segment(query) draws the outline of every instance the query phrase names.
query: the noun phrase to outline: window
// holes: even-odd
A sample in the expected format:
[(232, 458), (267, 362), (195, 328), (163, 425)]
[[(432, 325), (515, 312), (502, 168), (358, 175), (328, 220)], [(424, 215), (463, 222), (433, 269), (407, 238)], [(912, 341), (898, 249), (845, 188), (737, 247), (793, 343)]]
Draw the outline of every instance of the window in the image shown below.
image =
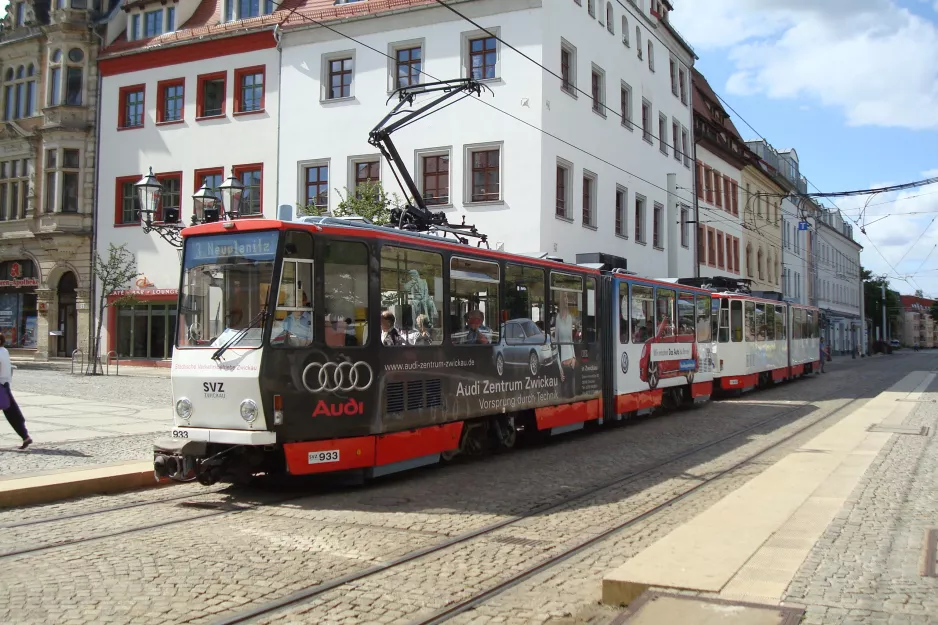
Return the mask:
[(697, 234), (697, 242), (698, 264), (703, 265), (707, 263), (706, 236), (706, 227), (702, 225), (698, 225)]
[[(380, 289), (383, 312), (388, 311), (394, 316), (396, 328), (405, 332), (405, 339), (414, 345), (440, 345), (443, 340), (443, 295), (442, 288), (443, 258), (438, 254), (384, 245), (381, 250)], [(360, 282), (366, 291), (368, 282), (366, 274)]]
[(569, 177), (570, 167), (558, 163), (556, 171), (556, 206), (555, 215), (568, 220), (567, 205), (569, 186)]
[(262, 202), (263, 182), (263, 163), (248, 165), (240, 165), (233, 168), (233, 175), (240, 180), (244, 187), (241, 197), (239, 211), (241, 216), (261, 215), (263, 210)]
[(364, 161), (353, 161), (352, 165), (354, 174), (354, 189), (358, 196), (357, 189), (360, 185), (367, 183), (380, 181), (380, 160), (366, 160)]
[(774, 316), (775, 334), (775, 340), (787, 340), (787, 332), (785, 310), (780, 306), (775, 306)]
[(136, 191), (135, 184), (140, 179), (139, 175), (118, 178), (116, 182), (116, 205), (115, 224), (119, 225), (138, 224), (140, 220), (139, 203), (138, 195)]
[(690, 169), (690, 157), (688, 151), (688, 130), (682, 126), (681, 139), (681, 151), (683, 155), (683, 163), (686, 168)]
[(704, 187), (705, 185), (704, 168), (703, 164), (699, 161), (697, 161), (695, 174), (696, 184), (697, 197), (702, 200), (704, 199)]
[(623, 14), (621, 23), (622, 31), (622, 42), (626, 47), (630, 46), (629, 37), (629, 25), (627, 16)]
[(457, 257), (451, 257), (450, 277), (450, 329), (452, 343), (460, 345), (473, 345), (497, 343), (499, 339), (499, 267), (497, 263)]
[(696, 310), (696, 337), (698, 343), (704, 343), (711, 342), (714, 336), (713, 331), (713, 324), (711, 322), (711, 316), (713, 311), (713, 307), (710, 297), (697, 295), (695, 300)]
[(49, 106), (57, 106), (61, 104), (62, 84), (62, 61), (63, 55), (61, 50), (54, 50), (50, 55), (50, 64), (48, 94), (48, 100)]
[(714, 199), (713, 194), (713, 181), (712, 171), (710, 167), (704, 166), (704, 183), (706, 195), (706, 202), (713, 203)]
[(663, 205), (657, 202), (653, 204), (653, 246), (656, 248), (663, 249), (662, 230)]
[(136, 41), (141, 38), (141, 13), (134, 13), (131, 17), (131, 33), (130, 40)]
[(0, 220), (7, 220), (24, 219), (26, 215), (26, 207), (27, 203), (29, 178), (31, 166), (30, 159), (16, 159), (14, 160), (0, 162)]
[(219, 117), (225, 115), (226, 89), (226, 71), (213, 74), (202, 75), (198, 77), (197, 107), (197, 118)]
[(15, 26), (19, 27), (25, 25), (25, 1), (20, 1), (15, 3)]
[(671, 88), (673, 96), (678, 96), (677, 74), (676, 69), (676, 64), (673, 58), (669, 60), (669, 69), (671, 84)]
[(613, 8), (611, 2), (607, 2), (606, 7), (606, 27), (609, 33), (614, 34), (614, 17)]
[[(80, 151), (76, 149), (64, 149), (55, 148), (46, 150), (45, 167), (46, 176), (45, 195), (45, 212), (50, 213), (56, 212), (56, 205), (59, 212), (74, 213), (79, 212)], [(61, 180), (61, 186), (59, 189), (59, 180)], [(55, 202), (58, 195), (59, 201)]]
[(306, 206), (313, 206), (323, 209), (328, 209), (329, 187), (329, 167), (327, 164), (307, 166), (303, 168), (304, 172)]
[(618, 294), (619, 316), (619, 338), (620, 344), (628, 344), (630, 332), (629, 329), (630, 316), (629, 309), (629, 284), (625, 282), (620, 282)]
[(617, 186), (615, 197), (615, 234), (623, 237), (627, 237), (627, 210), (626, 212), (628, 192), (626, 188)]
[(420, 46), (396, 50), (396, 88), (403, 88), (420, 84), (421, 79), (422, 57), (422, 50)]
[(366, 245), (358, 242), (326, 241), (323, 245), (323, 275), (325, 319), (324, 339), (327, 346), (336, 347), (350, 347), (361, 346), (368, 340), (368, 311), (369, 251)]
[(643, 50), (642, 45), (641, 32), (640, 28), (637, 24), (635, 30), (635, 35), (637, 55), (640, 60), (643, 59)]
[(716, 267), (717, 256), (716, 255), (716, 242), (715, 231), (711, 228), (707, 227), (707, 248), (708, 252), (707, 256), (708, 260), (708, 265), (711, 267)]
[(151, 359), (166, 359), (172, 357), (173, 347), (173, 336), (176, 326), (177, 307), (175, 303), (145, 302), (129, 306), (116, 307), (115, 332), (115, 346), (117, 355), (122, 358)]
[(227, 0), (225, 3), (225, 21), (241, 20), (258, 17), (262, 15), (274, 13), (274, 0), (264, 0), (263, 5), (263, 13), (260, 0)]
[(154, 37), (162, 34), (163, 18), (163, 13), (161, 9), (144, 13), (144, 37), (147, 38)]
[(595, 227), (595, 218), (596, 186), (596, 175), (584, 170), (582, 194), (582, 226)]
[(721, 208), (723, 207), (722, 179), (720, 172), (712, 169), (713, 183), (713, 190), (714, 200), (716, 207)]
[(36, 90), (37, 80), (36, 69), (33, 64), (17, 66), (15, 73), (12, 67), (6, 69), (4, 85), (4, 120), (8, 121), (33, 116), (37, 113)]
[(679, 149), (679, 125), (676, 121), (672, 121), (672, 147), (674, 159), (679, 163), (682, 161), (681, 152)]
[(676, 295), (674, 290), (657, 288), (656, 293), (656, 308), (657, 336), (662, 337), (674, 336), (675, 328), (674, 321), (675, 323), (674, 315)]
[(755, 321), (756, 341), (763, 342), (767, 340), (766, 312), (764, 304), (758, 303), (755, 307)]
[(743, 323), (744, 319), (743, 314), (743, 302), (739, 300), (733, 300), (731, 303), (731, 316), (732, 342), (743, 342), (744, 336), (744, 332)]
[(561, 49), (561, 67), (562, 89), (575, 97), (576, 72), (575, 49), (562, 40)]
[(596, 14), (595, 9), (595, 0), (588, 0), (587, 4), (588, 12), (590, 16), (595, 18)]
[(737, 216), (739, 215), (738, 204), (738, 186), (736, 182), (731, 182), (731, 187), (732, 213)]
[(470, 178), (471, 182), (470, 202), (482, 202), (497, 201), (501, 198), (500, 179), (500, 148), (494, 149), (474, 149), (469, 151)]
[(645, 207), (646, 199), (642, 196), (636, 194), (634, 207), (635, 213), (634, 219), (635, 233), (635, 241), (639, 243), (645, 243)]
[(764, 280), (764, 255), (763, 251), (760, 247), (757, 253), (757, 260), (758, 276), (759, 280)]
[(724, 236), (722, 232), (717, 232), (717, 264), (718, 268), (723, 269), (725, 268), (724, 243)]
[(591, 78), (591, 86), (592, 108), (594, 112), (605, 117), (605, 108), (604, 101), (605, 97), (604, 72), (594, 65), (592, 69)]
[(687, 84), (686, 75), (684, 69), (680, 68), (678, 73), (679, 79), (678, 79), (680, 95), (680, 100), (684, 105), (688, 105), (687, 94)]
[(745, 342), (755, 342), (757, 337), (756, 330), (755, 307), (754, 302), (750, 301), (745, 301)]
[(285, 253), (293, 258), (285, 258), (283, 261), (271, 336), (271, 347), (284, 348), (308, 347), (312, 342), (316, 329), (312, 321), (314, 292), (313, 269), (313, 242), (307, 233), (293, 231), (286, 234), (286, 249), (297, 249), (293, 254)]
[(73, 48), (68, 51), (65, 84), (65, 104), (72, 106), (80, 106), (82, 103), (82, 92), (84, 85), (83, 77), (84, 59), (84, 52), (78, 48)]
[(495, 37), (488, 36), (469, 40), (469, 59), (470, 77), (477, 80), (493, 79), (497, 77), (497, 40)]
[(653, 43), (650, 39), (647, 43), (648, 49), (648, 64), (649, 70), (653, 72), (655, 71), (654, 60), (654, 48)]
[[(695, 299), (693, 295), (688, 293), (680, 293), (677, 302), (677, 316), (676, 335), (683, 336), (695, 337), (697, 333), (697, 327)], [(709, 335), (709, 314), (707, 314), (707, 332)], [(710, 313), (708, 308), (707, 313)]]
[(354, 64), (354, 60), (351, 56), (342, 58), (327, 59), (327, 76), (325, 98), (327, 100), (332, 100), (352, 97), (352, 84)]
[(622, 125), (632, 131), (632, 94), (630, 86), (623, 82), (620, 88), (620, 113)]
[(644, 343), (655, 336), (655, 315), (654, 292), (652, 287), (635, 284), (631, 284), (631, 304), (630, 308), (631, 324), (631, 335), (632, 343)]
[(667, 117), (663, 114), (659, 113), (658, 135), (659, 141), (659, 149), (664, 155), (668, 155), (667, 136)]
[(263, 111), (265, 106), (265, 66), (239, 69), (235, 70), (235, 93), (234, 112), (237, 114)]
[(143, 127), (144, 123), (144, 107), (145, 85), (140, 85), (124, 87), (119, 90), (120, 104), (120, 118), (118, 127), (121, 129), (138, 128)]
[(680, 208), (680, 217), (681, 243), (682, 247), (689, 248), (689, 240), (688, 225), (690, 213), (690, 210), (688, 206), (682, 204)]
[[(156, 177), (162, 185), (157, 212), (155, 218), (156, 221), (179, 222), (181, 214), (181, 182), (182, 176), (181, 172), (173, 172), (175, 173), (157, 174)], [(176, 216), (173, 220), (173, 212)]]
[(224, 177), (224, 169), (220, 168), (214, 168), (195, 170), (194, 175), (194, 186), (196, 191), (204, 185), (221, 200), (222, 197), (219, 188), (223, 181)]
[(176, 80), (162, 81), (157, 84), (157, 123), (164, 123), (179, 122), (183, 120), (184, 110), (184, 79), (174, 79)]
[[(581, 277), (567, 274), (552, 272), (550, 277), (551, 283), (551, 308), (550, 312), (553, 343), (559, 345), (559, 351), (558, 355), (562, 373), (564, 368), (571, 366), (570, 360), (575, 359), (575, 352), (573, 345), (582, 341), (582, 312), (583, 281)], [(572, 373), (567, 371), (568, 377)]]
[[(546, 343), (546, 303), (545, 299), (546, 283), (544, 270), (537, 268), (511, 264), (506, 265), (504, 308), (507, 319), (505, 326), (505, 339), (508, 344), (535, 345), (542, 345)], [(532, 375), (535, 375), (544, 357), (543, 353), (533, 355), (519, 352), (517, 357), (509, 360), (516, 364), (521, 363), (527, 365)], [(539, 358), (536, 363), (532, 358)]]
[(446, 205), (450, 203), (449, 188), (449, 154), (422, 156), (422, 188), (424, 200), (427, 205)]
[(652, 144), (651, 115), (651, 103), (643, 98), (642, 107), (642, 117), (643, 139), (650, 144)]
[(168, 7), (166, 10), (166, 32), (171, 32), (175, 31), (175, 7)]

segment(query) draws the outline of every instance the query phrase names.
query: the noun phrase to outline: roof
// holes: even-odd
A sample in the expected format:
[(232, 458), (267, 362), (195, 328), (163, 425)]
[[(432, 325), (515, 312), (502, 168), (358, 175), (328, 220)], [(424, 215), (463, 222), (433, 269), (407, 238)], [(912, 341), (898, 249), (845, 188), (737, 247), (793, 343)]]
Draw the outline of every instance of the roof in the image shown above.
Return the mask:
[(935, 300), (927, 298), (910, 295), (901, 295), (900, 297), (901, 305), (906, 309), (910, 308), (915, 304), (919, 304), (928, 311), (931, 307), (935, 302)]
[[(693, 97), (693, 107), (695, 112), (716, 125), (724, 128), (737, 138), (741, 143), (745, 143), (742, 138), (729, 115), (723, 107), (719, 99), (703, 74), (695, 68), (692, 68), (692, 81), (695, 92), (702, 97)], [(718, 110), (723, 113), (726, 117), (725, 121), (715, 119), (707, 105), (708, 100)]]
[(279, 9), (270, 15), (230, 22), (222, 22), (223, 0), (202, 0), (192, 16), (176, 31), (155, 37), (133, 41), (127, 41), (126, 30), (117, 37), (113, 43), (102, 50), (99, 58), (140, 51), (144, 51), (206, 38), (267, 29), (279, 25), (285, 28), (300, 26), (318, 21), (327, 22), (357, 18), (421, 6), (438, 4), (433, 0), (363, 0), (349, 4), (335, 5), (333, 0), (281, 0)]

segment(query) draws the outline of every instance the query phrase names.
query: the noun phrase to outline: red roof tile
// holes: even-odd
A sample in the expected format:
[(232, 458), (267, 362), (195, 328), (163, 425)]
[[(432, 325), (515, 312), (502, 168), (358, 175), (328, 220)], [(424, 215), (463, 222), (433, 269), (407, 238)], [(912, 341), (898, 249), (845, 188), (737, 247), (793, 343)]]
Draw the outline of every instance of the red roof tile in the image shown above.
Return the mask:
[(145, 51), (182, 43), (194, 39), (260, 30), (279, 24), (286, 28), (300, 26), (317, 21), (334, 21), (399, 10), (417, 6), (436, 4), (435, 0), (364, 0), (350, 4), (334, 5), (334, 0), (281, 0), (277, 11), (269, 15), (226, 23), (221, 22), (222, 0), (203, 0), (191, 17), (177, 31), (144, 40), (128, 41), (125, 32), (118, 36), (113, 43), (101, 51), (99, 58), (136, 51)]

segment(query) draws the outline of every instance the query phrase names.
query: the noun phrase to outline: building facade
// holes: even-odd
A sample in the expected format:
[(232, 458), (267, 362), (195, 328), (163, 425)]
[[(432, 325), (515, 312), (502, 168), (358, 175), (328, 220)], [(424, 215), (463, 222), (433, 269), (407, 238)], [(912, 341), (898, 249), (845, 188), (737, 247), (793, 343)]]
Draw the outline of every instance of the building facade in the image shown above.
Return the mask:
[(860, 254), (862, 247), (853, 239), (853, 228), (836, 209), (826, 209), (821, 207), (815, 219), (814, 228), (816, 236), (814, 259), (817, 268), (816, 277), (817, 304), (821, 311), (821, 332), (833, 352), (849, 353), (860, 345), (862, 332), (861, 311), (863, 286), (860, 276)]
[(742, 213), (743, 217), (746, 277), (752, 280), (752, 290), (782, 294), (781, 278), (782, 260), (782, 200), (788, 193), (785, 184), (779, 180), (776, 153), (766, 141), (746, 142), (757, 158), (742, 170)]
[(0, 67), (3, 122), (0, 131), (0, 329), (12, 351), (42, 359), (71, 356), (77, 348), (87, 353), (90, 328), (92, 215), (95, 198), (96, 119), (97, 91), (96, 47), (90, 25), (90, 15), (97, 6), (82, 0), (63, 0), (54, 4), (21, 0), (8, 4), (0, 39)]
[[(335, 27), (356, 42), (313, 24), (293, 23), (284, 29), (281, 125), (291, 130), (280, 141), (280, 204), (314, 205), (329, 212), (362, 181), (380, 179), (387, 190), (399, 193), (390, 168), (368, 142), (369, 131), (389, 112), (388, 95), (399, 86), (470, 77), (482, 82), (493, 91), (443, 109), (394, 135), (393, 140), (431, 209), (444, 212), (451, 223), (469, 222), (488, 235), (491, 247), (519, 253), (542, 252), (574, 262), (578, 253), (601, 251), (628, 258), (628, 269), (647, 276), (694, 276), (694, 243), (690, 223), (694, 206), (690, 74), (695, 55), (668, 25), (668, 3), (544, 2), (534, 0), (475, 0), (457, 6), (484, 31), (435, 3), (413, 3), (392, 13), (363, 13)], [(515, 46), (556, 75), (547, 72), (501, 42)]]
[(261, 15), (264, 6), (231, 4), (232, 10), (257, 8), (257, 18), (244, 23), (235, 15), (225, 22), (214, 1), (183, 0), (168, 4), (156, 0), (122, 5), (105, 22), (105, 46), (100, 54), (101, 90), (101, 143), (108, 148), (100, 155), (96, 246), (104, 255), (110, 244), (126, 244), (136, 255), (139, 279), (114, 295), (133, 295), (134, 305), (106, 308), (102, 351), (115, 351), (123, 362), (168, 364), (172, 353), (180, 272), (180, 250), (156, 234), (143, 232), (135, 183), (151, 170), (163, 186), (155, 220), (159, 222), (167, 209), (178, 209), (181, 222), (189, 223), (194, 209), (193, 194), (204, 185), (218, 196), (218, 187), (227, 177), (234, 176), (246, 187), (240, 210), (242, 218), (276, 217), (277, 159), (280, 57), (275, 23), (284, 15)]
[(723, 276), (737, 278), (747, 277), (741, 262), (745, 257), (743, 216), (740, 211), (740, 185), (742, 170), (755, 159), (704, 76), (695, 69), (693, 73), (694, 100), (694, 131), (696, 155), (696, 192), (698, 207), (697, 240), (699, 275), (703, 277)]
[(901, 339), (902, 345), (906, 347), (933, 348), (938, 344), (938, 327), (931, 315), (931, 310), (936, 301), (925, 298), (918, 294), (913, 296), (901, 295), (900, 299), (903, 311), (902, 335)]

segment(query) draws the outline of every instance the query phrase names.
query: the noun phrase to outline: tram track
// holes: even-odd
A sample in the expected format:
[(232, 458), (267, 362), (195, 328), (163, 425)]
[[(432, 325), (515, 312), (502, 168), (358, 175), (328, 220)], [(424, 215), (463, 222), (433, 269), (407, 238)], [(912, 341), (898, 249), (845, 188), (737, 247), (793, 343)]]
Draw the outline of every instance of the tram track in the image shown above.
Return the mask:
[[(774, 415), (750, 424), (729, 434), (629, 472), (590, 486), (554, 502), (535, 507), (525, 512), (456, 536), (433, 545), (418, 549), (391, 560), (319, 584), (313, 585), (262, 605), (221, 617), (213, 625), (231, 625), (247, 622), (318, 597), (328, 592), (434, 554), (471, 540), (485, 536), (533, 517), (554, 511), (611, 488), (623, 485), (654, 473), (670, 465), (747, 434), (815, 404), (842, 395), (836, 391), (819, 398), (803, 402)], [(865, 398), (857, 398), (849, 401), (727, 468), (701, 478), (699, 483), (624, 521), (510, 578), (443, 609), (422, 620), (415, 621), (413, 625), (443, 622), (482, 603), (544, 570), (548, 569), (585, 550), (608, 537), (656, 514), (789, 441), (810, 429), (840, 414)]]

